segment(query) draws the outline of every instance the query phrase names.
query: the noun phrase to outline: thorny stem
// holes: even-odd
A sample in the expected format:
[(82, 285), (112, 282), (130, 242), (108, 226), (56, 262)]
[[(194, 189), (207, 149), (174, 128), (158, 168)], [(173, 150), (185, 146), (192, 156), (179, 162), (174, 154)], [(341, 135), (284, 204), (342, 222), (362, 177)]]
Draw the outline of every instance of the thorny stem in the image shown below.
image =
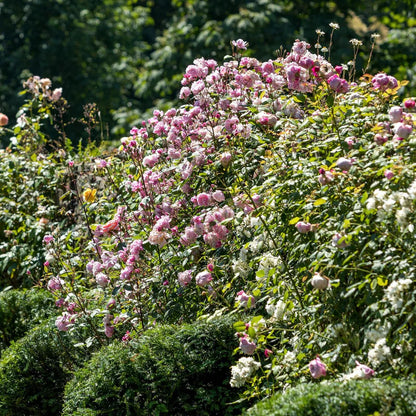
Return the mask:
[(90, 238), (94, 243), (94, 247), (97, 253), (99, 259), (100, 258), (101, 260), (101, 254), (99, 249), (95, 241), (94, 240), (94, 236), (92, 232), (87, 212), (86, 213), (85, 205), (82, 201), (81, 194), (80, 196), (79, 192), (76, 179), (73, 171), (70, 166), (69, 169), (70, 173), (70, 177), (75, 189), (77, 199), (79, 202), (82, 208), (86, 223), (88, 232)]
[(86, 319), (89, 325), (93, 331), (97, 339), (101, 346), (105, 345), (104, 344), (101, 338), (101, 336), (98, 332), (96, 327), (92, 321), (90, 316), (89, 315), (84, 303), (81, 297), (80, 297), (75, 289), (74, 284), (74, 272), (73, 270), (69, 271), (66, 267), (66, 266), (59, 253), (57, 250), (54, 250), (60, 263), (65, 271), (68, 275), (72, 275), (72, 279), (70, 279), (69, 283), (71, 287), (72, 292), (75, 296), (78, 302), (78, 304)]
[[(267, 234), (272, 242), (285, 268), (288, 272), (288, 276), (292, 286), (296, 294), (296, 296), (302, 309), (305, 309), (302, 299), (301, 295), (292, 275), (290, 272), (291, 268), (286, 260), (285, 256), (281, 251), (265, 220), (262, 215), (259, 215), (259, 218), (263, 225), (265, 229)], [(237, 179), (241, 188), (246, 194), (250, 200), (254, 207), (256, 206), (250, 192), (245, 186), (238, 174)], [(244, 156), (244, 151), (243, 154)]]

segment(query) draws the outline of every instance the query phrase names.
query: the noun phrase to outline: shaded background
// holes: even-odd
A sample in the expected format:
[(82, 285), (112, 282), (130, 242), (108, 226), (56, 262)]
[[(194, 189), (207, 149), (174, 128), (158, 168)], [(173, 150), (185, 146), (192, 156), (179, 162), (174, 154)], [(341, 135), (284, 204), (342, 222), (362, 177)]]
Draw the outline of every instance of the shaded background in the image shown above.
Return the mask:
[[(320, 44), (328, 46), (330, 30), (328, 23), (333, 22), (340, 24), (340, 30), (335, 31), (331, 59), (334, 64), (347, 63), (353, 57), (350, 39), (357, 38), (363, 41), (360, 55), (362, 67), (367, 60), (371, 43), (370, 36), (375, 32), (381, 34), (368, 72), (375, 73), (381, 70), (410, 81), (405, 94), (416, 94), (416, 48), (416, 6), (412, 0), (394, 2), (379, 0), (367, 2), (360, 0), (314, 1), (262, 0), (124, 0), (22, 0), (14, 2), (0, 2), (0, 111), (7, 114), (13, 124), (15, 115), (24, 98), (18, 94), (22, 87), (22, 81), (32, 74), (51, 78), (54, 87), (63, 87), (63, 94), (70, 104), (68, 119), (81, 116), (85, 104), (94, 102), (99, 106), (104, 131), (108, 131), (108, 138), (114, 140), (127, 133), (130, 127), (148, 116), (154, 107), (166, 108), (176, 103), (182, 75), (186, 67), (197, 57), (213, 58), (220, 62), (225, 55), (231, 52), (230, 41), (239, 37), (249, 42), (248, 54), (262, 60), (276, 57), (276, 51), (281, 47), (289, 51), (296, 37), (315, 45), (317, 28), (327, 33)], [(81, 135), (81, 126), (75, 123), (67, 125), (67, 133), (75, 144)]]

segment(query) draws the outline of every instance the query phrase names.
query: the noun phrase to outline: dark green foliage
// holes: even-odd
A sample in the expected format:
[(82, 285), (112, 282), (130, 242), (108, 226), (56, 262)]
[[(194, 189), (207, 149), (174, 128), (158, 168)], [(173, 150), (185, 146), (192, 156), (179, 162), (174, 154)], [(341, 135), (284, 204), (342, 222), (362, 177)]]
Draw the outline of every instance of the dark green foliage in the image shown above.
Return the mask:
[(305, 384), (301, 384), (289, 390), (283, 394), (277, 394), (246, 411), (242, 415), (251, 416), (331, 416), (335, 415), (344, 416), (361, 416), (376, 415), (403, 416), (416, 414), (416, 382), (412, 380), (390, 380), (375, 379), (371, 380), (351, 380), (347, 382), (337, 382)]
[[(70, 223), (64, 213), (69, 207), (59, 198), (65, 191), (67, 180), (61, 161), (55, 158), (26, 154), (20, 149), (14, 153), (0, 153), (0, 289), (8, 286), (19, 287), (29, 287), (38, 282), (43, 272), (43, 264), (45, 260), (45, 252), (42, 242), (44, 235), (51, 232), (51, 228), (59, 225), (64, 228)], [(42, 224), (43, 220), (47, 224)]]
[(13, 117), (19, 105), (17, 93), (21, 88), (21, 83), (30, 73), (50, 78), (56, 83), (56, 87), (63, 87), (65, 95), (73, 107), (72, 115), (81, 115), (82, 105), (92, 102), (98, 102), (104, 118), (106, 114), (108, 119), (110, 109), (119, 107), (121, 99), (125, 103), (129, 95), (128, 86), (133, 75), (130, 69), (139, 66), (147, 47), (143, 39), (147, 33), (145, 28), (152, 23), (146, 8), (133, 6), (131, 1), (111, 0), (78, 0), (69, 2), (61, 0), (24, 0), (17, 2), (1, 2), (0, 7), (0, 59), (1, 63), (0, 80), (0, 95), (1, 111)]
[(47, 291), (36, 288), (31, 290), (11, 290), (0, 292), (0, 351), (9, 346), (11, 342), (23, 337), (28, 330), (38, 325), (47, 318), (56, 312), (53, 298)]
[(59, 333), (52, 323), (47, 323), (33, 329), (24, 337), (20, 339), (3, 352), (0, 362), (0, 416), (43, 416), (59, 415), (61, 407), (64, 386), (71, 376), (71, 372), (87, 357), (78, 349), (74, 349), (72, 335), (68, 333)]
[(116, 342), (100, 351), (85, 367), (75, 374), (74, 378), (68, 385), (65, 392), (64, 415), (158, 415), (162, 414), (177, 415), (232, 415), (241, 412), (240, 405), (226, 405), (238, 398), (237, 391), (229, 386), (230, 372), (229, 368), (232, 363), (232, 352), (235, 346), (234, 332), (230, 320), (218, 319), (209, 323), (203, 322), (178, 327), (170, 326), (163, 326), (147, 331), (135, 346)]

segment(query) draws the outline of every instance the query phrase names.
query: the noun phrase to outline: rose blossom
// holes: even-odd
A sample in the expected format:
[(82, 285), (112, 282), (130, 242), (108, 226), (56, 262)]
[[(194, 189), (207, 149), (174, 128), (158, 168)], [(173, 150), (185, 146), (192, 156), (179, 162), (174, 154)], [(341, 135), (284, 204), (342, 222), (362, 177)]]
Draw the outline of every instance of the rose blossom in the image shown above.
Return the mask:
[(209, 206), (211, 203), (211, 197), (209, 194), (205, 193), (201, 193), (196, 196), (196, 202), (198, 206)]
[(336, 167), (337, 167), (343, 171), (349, 171), (352, 165), (352, 161), (351, 159), (347, 159), (343, 157), (340, 157), (336, 163)]
[(407, 99), (404, 103), (405, 108), (407, 109), (411, 109), (415, 107), (416, 103), (413, 99)]
[(334, 175), (329, 171), (325, 171), (324, 169), (320, 169), (319, 171), (320, 175), (318, 176), (318, 180), (321, 185), (326, 185), (330, 183), (334, 180)]
[(198, 273), (195, 278), (196, 282), (197, 285), (201, 287), (206, 286), (211, 280), (212, 282), (212, 275), (208, 271), (204, 271), (199, 273)]
[(394, 173), (390, 170), (388, 170), (388, 169), (384, 171), (384, 176), (389, 180), (390, 180), (394, 177)]
[(58, 277), (52, 277), (49, 281), (47, 286), (50, 291), (54, 292), (54, 291), (62, 289), (64, 284), (64, 280)]
[(51, 235), (45, 235), (43, 239), (43, 240), (45, 244), (49, 244), (50, 242), (54, 241), (54, 237)]
[(218, 190), (212, 193), (212, 198), (217, 202), (223, 202), (225, 199), (225, 197), (222, 191)]
[(393, 106), (389, 111), (389, 118), (392, 123), (396, 123), (400, 122), (402, 118), (403, 112), (402, 108), (398, 106)]
[(240, 306), (245, 307), (247, 307), (249, 304), (251, 309), (255, 307), (255, 300), (254, 296), (248, 295), (242, 290), (238, 292), (236, 298), (236, 302), (238, 302)]
[(324, 276), (323, 276), (317, 272), (315, 272), (315, 273), (312, 279), (311, 278), (311, 283), (313, 287), (319, 290), (323, 290), (329, 288), (330, 286), (330, 280)]
[(311, 231), (312, 226), (310, 223), (306, 223), (302, 221), (300, 221), (294, 226), (297, 228), (298, 232), (303, 233), (307, 233)]
[(119, 224), (119, 220), (116, 218), (109, 221), (105, 224), (102, 227), (102, 231), (107, 234), (116, 229), (118, 229), (117, 228)]
[(0, 127), (7, 125), (9, 121), (7, 115), (6, 115), (2, 113), (0, 113)]
[(238, 49), (245, 50), (247, 49), (248, 43), (241, 39), (237, 39), (239, 40), (234, 40), (232, 41), (232, 45)]
[(357, 367), (355, 368), (354, 373), (358, 374), (357, 375), (357, 378), (362, 379), (369, 379), (374, 375), (375, 371), (369, 367), (363, 364), (361, 364), (357, 361), (355, 361)]
[(398, 123), (394, 128), (394, 133), (399, 137), (403, 139), (406, 139), (412, 132), (412, 126), (407, 124), (402, 123)]
[(75, 319), (75, 315), (72, 315), (66, 312), (64, 312), (62, 316), (58, 317), (55, 322), (55, 324), (59, 331), (67, 331), (69, 330), (69, 326), (74, 323)]
[(326, 375), (326, 365), (322, 362), (318, 356), (313, 360), (309, 363), (309, 369), (312, 377), (316, 379)]
[(257, 347), (255, 343), (249, 340), (249, 338), (247, 334), (244, 335), (244, 336), (240, 338), (240, 344), (239, 346), (241, 350), (242, 350), (244, 354), (251, 355), (253, 354)]
[(95, 276), (97, 284), (103, 288), (107, 286), (110, 281), (110, 280), (104, 273), (100, 272)]
[(191, 270), (187, 270), (178, 274), (178, 280), (181, 286), (186, 286), (191, 282), (192, 278), (192, 272)]

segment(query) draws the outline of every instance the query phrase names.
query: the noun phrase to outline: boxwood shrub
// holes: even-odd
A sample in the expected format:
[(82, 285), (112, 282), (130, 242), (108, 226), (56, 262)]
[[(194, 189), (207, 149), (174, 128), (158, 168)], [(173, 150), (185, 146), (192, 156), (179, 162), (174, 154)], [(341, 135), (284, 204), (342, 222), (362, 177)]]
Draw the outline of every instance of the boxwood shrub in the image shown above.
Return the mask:
[(9, 290), (0, 292), (0, 351), (9, 346), (12, 341), (21, 338), (30, 329), (38, 325), (51, 315), (56, 313), (56, 309), (53, 298), (49, 292), (37, 289), (31, 290)]
[(232, 415), (241, 413), (241, 404), (228, 405), (238, 399), (238, 390), (230, 388), (229, 381), (233, 350), (235, 346), (234, 331), (230, 320), (218, 319), (210, 323), (200, 322), (178, 326), (162, 326), (146, 331), (136, 343), (115, 342), (111, 345), (99, 351), (85, 367), (78, 371), (66, 387), (65, 394), (63, 415), (69, 416), (82, 415), (159, 415), (163, 414), (176, 415)]
[(59, 333), (51, 320), (34, 328), (28, 332), (26, 336), (12, 343), (10, 347), (3, 351), (0, 361), (0, 416), (43, 416), (60, 415), (64, 386), (70, 378), (72, 373), (89, 355), (84, 351), (73, 347), (74, 340), (72, 333)]
[(363, 416), (374, 415), (407, 416), (416, 414), (416, 381), (408, 379), (394, 380), (372, 379), (374, 380), (352, 380), (345, 382), (316, 383), (302, 384), (288, 390), (282, 394), (277, 394), (268, 399), (257, 404), (242, 414), (245, 416), (331, 416), (335, 415), (344, 416)]

